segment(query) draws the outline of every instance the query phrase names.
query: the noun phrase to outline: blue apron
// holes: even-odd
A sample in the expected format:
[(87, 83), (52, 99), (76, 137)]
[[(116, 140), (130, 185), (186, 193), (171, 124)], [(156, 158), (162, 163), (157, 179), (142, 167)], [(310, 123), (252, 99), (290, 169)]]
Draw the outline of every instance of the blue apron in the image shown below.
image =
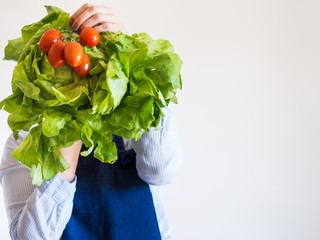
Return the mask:
[[(125, 151), (122, 137), (114, 135), (114, 140), (118, 150), (118, 160), (113, 164), (103, 163), (95, 158), (92, 153), (86, 157), (80, 156), (76, 172), (77, 178), (76, 190), (73, 202), (73, 208), (72, 215), (64, 231), (62, 238), (64, 240), (128, 240), (160, 240), (161, 238), (152, 197), (149, 186), (138, 177), (136, 167), (136, 154), (133, 150)], [(83, 144), (81, 151), (88, 150)]]

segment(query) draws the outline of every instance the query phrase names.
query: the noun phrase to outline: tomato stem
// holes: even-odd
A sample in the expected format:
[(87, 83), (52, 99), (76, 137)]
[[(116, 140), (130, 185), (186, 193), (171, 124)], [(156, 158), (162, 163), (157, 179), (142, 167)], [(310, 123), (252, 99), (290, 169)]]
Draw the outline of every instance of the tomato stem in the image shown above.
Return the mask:
[(61, 32), (70, 33), (76, 32), (73, 30), (64, 30), (59, 27), (59, 31)]

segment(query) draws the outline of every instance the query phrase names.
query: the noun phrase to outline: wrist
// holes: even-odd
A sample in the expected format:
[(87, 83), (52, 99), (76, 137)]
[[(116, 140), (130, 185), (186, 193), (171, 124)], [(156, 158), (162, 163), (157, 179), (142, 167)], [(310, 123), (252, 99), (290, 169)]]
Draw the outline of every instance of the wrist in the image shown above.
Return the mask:
[(64, 179), (70, 183), (72, 183), (74, 181), (75, 177), (75, 172), (71, 171), (73, 172), (69, 172), (69, 169), (71, 168), (68, 169), (63, 172), (59, 172), (58, 174)]

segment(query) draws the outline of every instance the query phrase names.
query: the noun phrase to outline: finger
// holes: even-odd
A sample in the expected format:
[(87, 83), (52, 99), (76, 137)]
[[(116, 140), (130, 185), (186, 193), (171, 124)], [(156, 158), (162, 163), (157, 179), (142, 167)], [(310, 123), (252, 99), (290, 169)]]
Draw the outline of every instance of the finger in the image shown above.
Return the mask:
[(92, 16), (98, 13), (102, 13), (102, 12), (110, 15), (114, 15), (114, 13), (113, 9), (108, 7), (102, 6), (91, 6), (81, 13), (74, 21), (71, 27), (75, 30), (78, 30), (81, 25)]
[(109, 15), (101, 13), (96, 13), (98, 14), (95, 14), (88, 19), (81, 25), (80, 30), (81, 30), (86, 27), (93, 27), (97, 25), (97, 24), (104, 23), (116, 23), (117, 21), (117, 19), (115, 15)]
[(71, 26), (78, 17), (88, 8), (92, 6), (91, 4), (87, 3), (83, 5), (71, 16), (71, 17), (69, 21), (69, 25)]
[(107, 31), (111, 32), (116, 33), (119, 31), (121, 31), (121, 27), (118, 24), (114, 23), (104, 23), (94, 27), (99, 33)]

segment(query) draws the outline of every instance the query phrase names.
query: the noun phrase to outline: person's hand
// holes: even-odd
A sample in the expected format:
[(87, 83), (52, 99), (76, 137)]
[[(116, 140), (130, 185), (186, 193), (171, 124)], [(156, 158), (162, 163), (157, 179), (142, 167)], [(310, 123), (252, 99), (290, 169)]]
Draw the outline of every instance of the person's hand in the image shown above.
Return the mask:
[(65, 148), (60, 149), (60, 151), (63, 156), (70, 166), (70, 168), (61, 173), (62, 172), (57, 173), (60, 175), (66, 180), (70, 182), (72, 182), (74, 179), (77, 166), (80, 153), (82, 145), (82, 141), (80, 140), (79, 140), (75, 142), (71, 147)]
[(79, 31), (85, 27), (92, 27), (96, 29), (100, 34), (100, 32), (109, 31), (115, 33), (119, 31), (127, 34), (127, 31), (123, 24), (121, 23), (116, 15), (114, 10), (110, 7), (93, 5), (88, 3), (86, 3), (77, 10), (71, 17), (69, 23), (73, 30)]

